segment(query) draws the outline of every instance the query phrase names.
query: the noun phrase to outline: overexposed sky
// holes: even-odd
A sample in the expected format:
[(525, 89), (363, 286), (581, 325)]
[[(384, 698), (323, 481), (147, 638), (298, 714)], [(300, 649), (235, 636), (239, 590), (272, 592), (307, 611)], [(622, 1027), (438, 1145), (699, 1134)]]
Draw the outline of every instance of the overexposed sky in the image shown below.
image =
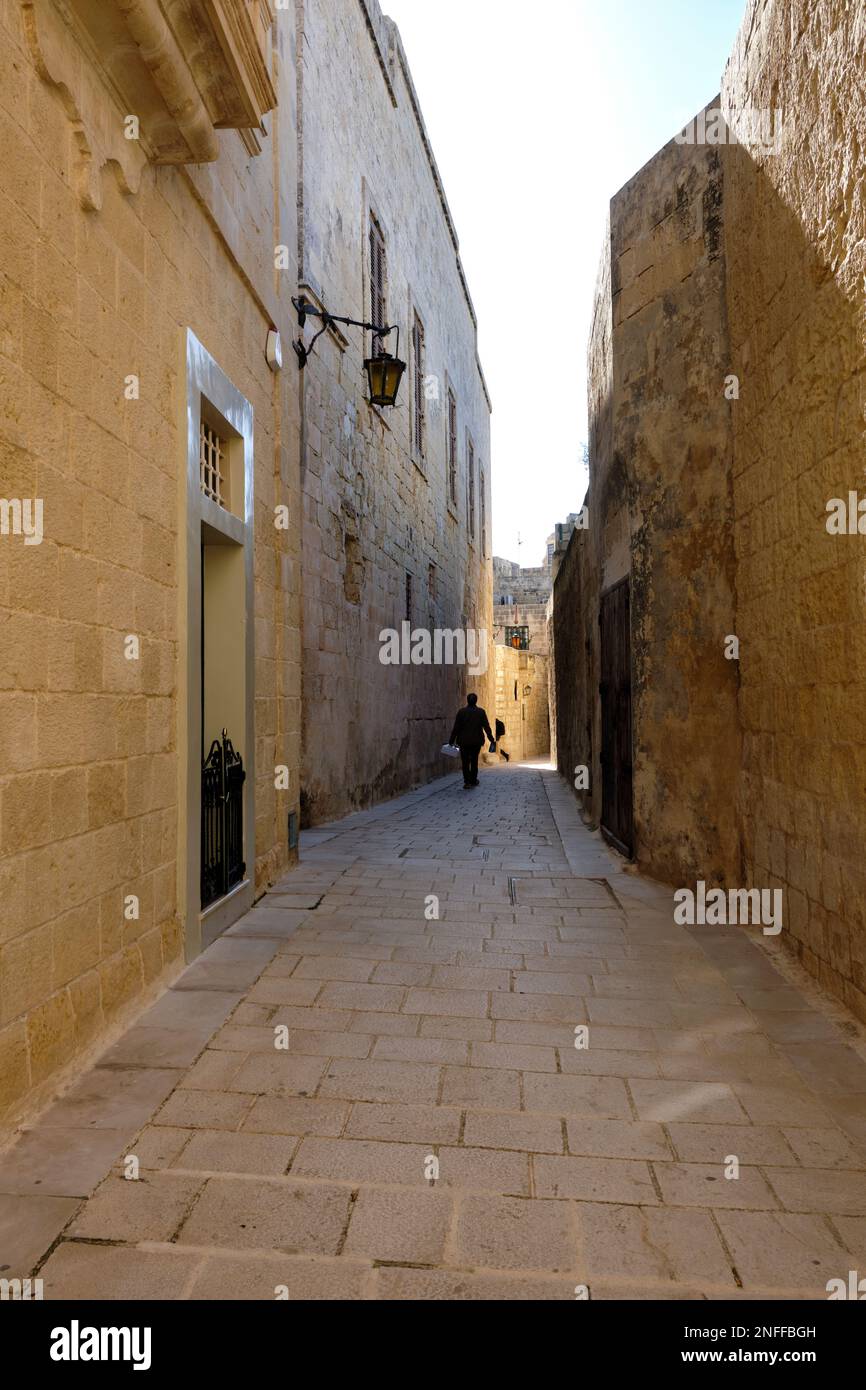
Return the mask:
[(380, 0), (383, 10), (398, 23), (460, 241), (461, 254), (479, 321), (479, 352), (493, 402), (492, 432), (493, 552), (527, 565), (540, 565), (553, 524), (581, 506), (587, 479), (581, 461), (586, 433), (586, 348), (595, 281), (610, 197), (718, 92), (722, 72), (742, 18), (746, 0), (533, 0)]

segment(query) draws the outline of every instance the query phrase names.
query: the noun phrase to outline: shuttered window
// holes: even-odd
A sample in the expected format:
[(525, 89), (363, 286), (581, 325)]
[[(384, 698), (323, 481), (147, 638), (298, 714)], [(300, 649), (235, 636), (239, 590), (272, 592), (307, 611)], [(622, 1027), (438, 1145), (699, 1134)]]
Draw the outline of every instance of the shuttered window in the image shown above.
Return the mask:
[(467, 521), (470, 539), (474, 541), (475, 535), (475, 462), (474, 447), (470, 438), (467, 442)]
[[(385, 241), (381, 228), (375, 218), (371, 214), (370, 223), (370, 272), (371, 294), (371, 321), (379, 327), (387, 327), (387, 305), (386, 290), (387, 286)], [(372, 345), (374, 355), (385, 350), (384, 340), (374, 333)]]
[(413, 391), (413, 446), (416, 458), (420, 463), (425, 457), (425, 346), (424, 327), (417, 313), (415, 313), (413, 323), (413, 368), (414, 372)]
[(457, 502), (457, 432), (458, 428), (457, 419), (457, 403), (453, 391), (449, 390), (448, 395), (448, 493), (451, 504), (456, 508)]

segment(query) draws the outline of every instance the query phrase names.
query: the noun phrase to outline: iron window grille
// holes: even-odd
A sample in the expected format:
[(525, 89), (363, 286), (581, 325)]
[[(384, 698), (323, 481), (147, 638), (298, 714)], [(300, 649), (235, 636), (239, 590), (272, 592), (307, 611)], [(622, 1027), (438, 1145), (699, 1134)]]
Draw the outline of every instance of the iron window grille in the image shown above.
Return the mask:
[(226, 460), (225, 443), (212, 427), (202, 420), (200, 424), (200, 482), (202, 493), (223, 508), (227, 508), (227, 476), (225, 470)]
[(528, 626), (506, 626), (505, 631), (505, 644), (519, 650), (528, 650), (529, 646), (529, 631)]
[(214, 740), (202, 767), (201, 845), (201, 905), (203, 909), (229, 892), (235, 885), (243, 880), (245, 869), (243, 854), (243, 786), (246, 775), (240, 753), (235, 752), (224, 728), (221, 739)]

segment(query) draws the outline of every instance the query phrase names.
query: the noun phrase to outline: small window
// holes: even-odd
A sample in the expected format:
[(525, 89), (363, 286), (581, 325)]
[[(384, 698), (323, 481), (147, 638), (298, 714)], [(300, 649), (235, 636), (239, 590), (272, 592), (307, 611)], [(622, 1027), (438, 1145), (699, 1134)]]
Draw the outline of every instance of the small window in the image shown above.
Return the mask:
[[(385, 239), (380, 224), (371, 213), (369, 230), (370, 252), (371, 321), (379, 327), (387, 327), (387, 272)], [(374, 333), (372, 341), (373, 355), (385, 350), (384, 340)]]
[(528, 625), (524, 626), (506, 626), (505, 631), (505, 644), (515, 649), (520, 650), (528, 650), (529, 646), (529, 632)]
[(458, 437), (457, 402), (453, 391), (448, 390), (448, 493), (451, 505), (457, 507), (457, 465)]
[(412, 622), (413, 604), (413, 580), (411, 572), (406, 572), (405, 579), (405, 619), (410, 623)]
[(227, 461), (226, 444), (214, 428), (202, 420), (200, 424), (200, 483), (203, 494), (224, 508), (228, 506), (227, 491), (228, 475), (226, 465)]
[(423, 323), (416, 312), (414, 316), (412, 338), (414, 379), (413, 388), (413, 447), (416, 459), (422, 462), (425, 454), (426, 414), (425, 407), (425, 337)]
[(470, 540), (474, 542), (475, 536), (475, 462), (474, 447), (472, 441), (468, 438), (467, 443), (467, 521)]
[(435, 601), (437, 596), (437, 571), (435, 562), (430, 562), (428, 566), (428, 593), (430, 598)]

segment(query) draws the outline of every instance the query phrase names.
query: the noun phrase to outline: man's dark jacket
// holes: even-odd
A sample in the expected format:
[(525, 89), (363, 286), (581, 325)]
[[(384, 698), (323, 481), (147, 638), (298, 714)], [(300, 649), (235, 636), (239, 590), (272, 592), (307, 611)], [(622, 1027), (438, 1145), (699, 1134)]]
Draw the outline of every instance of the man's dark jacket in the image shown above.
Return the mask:
[(486, 736), (492, 743), (494, 739), (485, 710), (481, 706), (467, 706), (458, 711), (449, 741), (450, 744), (468, 748), (481, 747)]

